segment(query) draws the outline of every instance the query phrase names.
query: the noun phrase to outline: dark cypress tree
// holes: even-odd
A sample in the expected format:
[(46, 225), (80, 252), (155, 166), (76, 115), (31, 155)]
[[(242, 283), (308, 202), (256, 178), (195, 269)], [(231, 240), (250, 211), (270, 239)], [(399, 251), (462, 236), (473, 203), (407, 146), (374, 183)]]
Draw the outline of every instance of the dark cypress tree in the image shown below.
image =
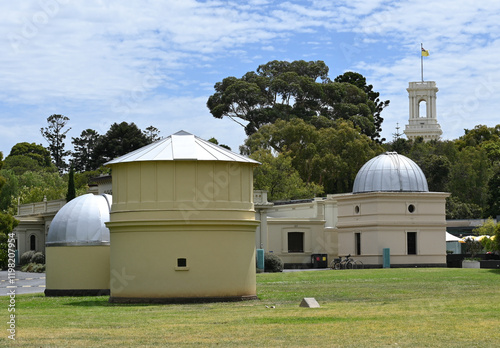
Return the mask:
[(66, 201), (68, 202), (75, 198), (76, 196), (75, 184), (74, 175), (74, 170), (72, 166), (69, 173), (68, 185), (68, 189), (66, 197)]

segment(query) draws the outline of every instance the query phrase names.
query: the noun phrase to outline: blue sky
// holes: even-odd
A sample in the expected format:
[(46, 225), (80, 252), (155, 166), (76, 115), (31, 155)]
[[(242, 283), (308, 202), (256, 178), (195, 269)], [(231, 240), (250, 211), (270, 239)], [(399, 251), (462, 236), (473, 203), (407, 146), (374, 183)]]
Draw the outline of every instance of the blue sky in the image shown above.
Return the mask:
[(213, 84), (229, 76), (239, 77), (272, 60), (323, 60), (329, 66), (331, 79), (349, 70), (363, 74), (382, 98), (391, 100), (390, 106), (383, 111), (383, 136), (391, 140), (397, 123), (404, 129), (408, 119), (408, 81), (420, 81), (420, 43), (431, 53), (424, 61), (424, 79), (436, 81), (438, 87), (437, 104), (438, 121), (443, 129), (443, 139), (455, 139), (478, 124), (493, 126), (499, 123), (500, 98), (496, 97), (500, 82), (500, 1), (442, 0), (431, 4), (428, 0), (398, 1), (366, 0), (273, 1), (259, 0), (237, 1), (112, 1), (29, 0), (0, 2), (0, 150), (7, 156), (12, 146), (19, 142), (33, 142), (47, 145), (40, 132), (50, 114), (62, 114), (70, 118), (67, 147), (71, 148), (70, 140), (89, 127), (103, 135), (114, 122), (135, 122), (142, 130), (151, 125), (159, 128), (163, 137), (183, 129), (206, 139), (213, 137), (237, 150), (246, 137), (242, 128), (230, 119), (214, 119), (206, 107), (207, 98), (213, 93)]

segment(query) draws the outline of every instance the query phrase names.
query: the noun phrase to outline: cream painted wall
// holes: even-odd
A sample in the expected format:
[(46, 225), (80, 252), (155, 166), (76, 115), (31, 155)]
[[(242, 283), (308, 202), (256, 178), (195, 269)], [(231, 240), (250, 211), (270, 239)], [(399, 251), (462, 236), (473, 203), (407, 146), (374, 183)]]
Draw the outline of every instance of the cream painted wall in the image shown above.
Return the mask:
[[(112, 164), (113, 176), (113, 206), (108, 226), (111, 238), (111, 296), (114, 301), (120, 298), (187, 298), (256, 296), (255, 275), (255, 232), (257, 225), (253, 203), (253, 163), (199, 161), (159, 161)], [(187, 267), (177, 267), (178, 258), (187, 259)]]
[[(111, 296), (117, 298), (121, 297), (144, 298), (185, 298), (256, 296), (254, 232), (255, 225), (248, 225), (245, 231), (232, 230), (228, 225), (224, 231), (220, 231), (220, 226), (200, 226), (196, 231), (187, 226), (152, 232), (150, 226), (145, 226), (144, 232), (112, 232), (111, 237)], [(177, 258), (186, 258), (187, 267), (177, 267)]]
[(104, 245), (100, 246), (58, 246), (46, 247), (46, 289), (53, 290), (76, 290), (93, 289), (98, 290), (105, 289), (109, 289), (110, 283), (110, 265), (109, 261), (110, 257), (110, 249), (109, 245)]
[[(445, 200), (449, 193), (427, 192), (403, 193), (374, 192), (374, 193), (338, 195), (338, 229), (339, 255), (343, 256), (350, 254), (368, 264), (380, 264), (383, 248), (390, 248), (391, 258), (391, 263), (406, 264), (420, 263), (425, 264), (446, 264), (446, 246), (445, 235), (446, 231), (445, 208)], [(408, 255), (407, 238), (407, 232), (417, 232), (417, 255)], [(355, 233), (361, 233), (361, 255), (356, 255), (355, 242)], [(409, 209), (411, 204), (414, 208), (412, 213)]]

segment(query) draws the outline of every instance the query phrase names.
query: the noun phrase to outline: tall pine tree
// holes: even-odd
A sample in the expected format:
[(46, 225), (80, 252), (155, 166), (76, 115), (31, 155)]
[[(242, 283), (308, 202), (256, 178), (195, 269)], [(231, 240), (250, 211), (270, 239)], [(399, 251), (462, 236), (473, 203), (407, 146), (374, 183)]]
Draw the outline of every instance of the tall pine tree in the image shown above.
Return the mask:
[(71, 128), (65, 129), (66, 125), (70, 118), (62, 115), (54, 114), (47, 118), (48, 126), (40, 130), (42, 135), (49, 144), (48, 148), (51, 153), (53, 159), (55, 164), (59, 171), (59, 172), (63, 172), (67, 168), (67, 164), (64, 159), (67, 156), (72, 152), (64, 150), (65, 145), (64, 141), (67, 133)]

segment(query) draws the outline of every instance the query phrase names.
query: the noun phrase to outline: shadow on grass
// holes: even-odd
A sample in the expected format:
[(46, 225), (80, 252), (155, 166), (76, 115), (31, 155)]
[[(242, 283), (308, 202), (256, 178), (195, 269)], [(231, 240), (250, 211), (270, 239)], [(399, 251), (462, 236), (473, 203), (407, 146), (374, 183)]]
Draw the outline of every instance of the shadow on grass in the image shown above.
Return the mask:
[[(109, 296), (104, 296), (97, 299), (88, 299), (77, 301), (73, 301), (63, 304), (67, 306), (86, 307), (98, 307), (96, 306), (103, 307), (141, 307), (158, 306), (157, 304), (139, 303), (134, 304), (120, 303), (109, 303)], [(67, 297), (68, 300), (75, 299), (79, 298), (73, 298)]]
[(490, 269), (488, 272), (493, 274), (500, 275), (500, 269)]

